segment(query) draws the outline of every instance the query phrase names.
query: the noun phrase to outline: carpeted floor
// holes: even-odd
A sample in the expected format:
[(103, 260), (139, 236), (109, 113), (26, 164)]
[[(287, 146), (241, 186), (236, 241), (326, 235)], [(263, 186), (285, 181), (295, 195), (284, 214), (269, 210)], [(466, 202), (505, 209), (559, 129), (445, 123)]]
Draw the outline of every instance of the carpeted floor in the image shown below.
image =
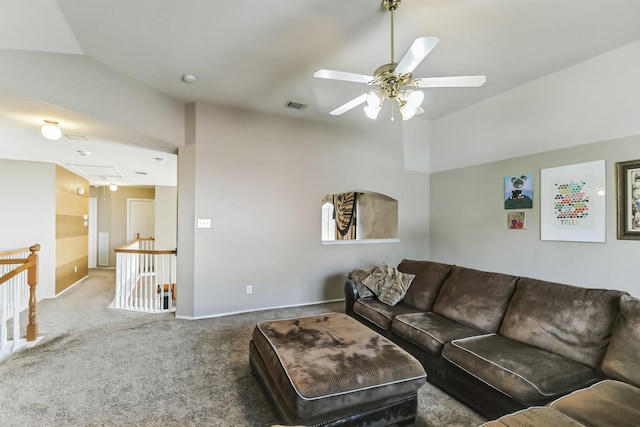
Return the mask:
[[(57, 298), (40, 302), (38, 306), (39, 333), (45, 337), (39, 345), (17, 354), (0, 366), (0, 426), (246, 426), (269, 426), (277, 422), (257, 382), (252, 376), (248, 364), (248, 345), (253, 327), (257, 321), (343, 310), (342, 302), (303, 307), (265, 311), (194, 321), (175, 319), (173, 314), (142, 314), (108, 309), (113, 297), (114, 275), (113, 270), (91, 270), (89, 279)], [(428, 383), (419, 392), (419, 419), (415, 426), (478, 426), (484, 419)]]

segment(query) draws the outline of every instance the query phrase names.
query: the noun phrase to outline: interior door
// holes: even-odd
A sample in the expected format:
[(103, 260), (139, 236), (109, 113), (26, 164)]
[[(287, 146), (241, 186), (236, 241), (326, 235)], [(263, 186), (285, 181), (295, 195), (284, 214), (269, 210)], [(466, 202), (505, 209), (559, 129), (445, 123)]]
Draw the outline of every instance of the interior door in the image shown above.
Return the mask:
[(127, 241), (129, 242), (135, 240), (137, 232), (142, 237), (154, 237), (155, 229), (155, 201), (151, 199), (127, 199), (128, 206), (127, 213)]
[(97, 198), (89, 197), (88, 228), (88, 268), (97, 268), (97, 247), (98, 249), (97, 240)]

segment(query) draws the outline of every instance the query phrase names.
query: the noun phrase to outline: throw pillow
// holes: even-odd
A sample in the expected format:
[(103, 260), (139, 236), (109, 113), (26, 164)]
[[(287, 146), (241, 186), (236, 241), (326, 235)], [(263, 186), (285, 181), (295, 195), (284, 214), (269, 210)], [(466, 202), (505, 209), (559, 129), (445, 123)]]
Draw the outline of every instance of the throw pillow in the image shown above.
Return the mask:
[(363, 280), (370, 275), (373, 270), (376, 266), (372, 266), (364, 269), (357, 269), (352, 271), (346, 275), (347, 278), (353, 281), (356, 285), (358, 292), (359, 298), (366, 298), (374, 296), (373, 292), (363, 284)]
[(394, 306), (403, 299), (415, 275), (400, 272), (395, 268), (384, 264), (373, 269), (370, 275), (363, 280), (363, 284), (373, 291), (377, 296), (379, 301), (390, 306)]
[(623, 295), (620, 299), (620, 315), (612, 333), (607, 352), (602, 363), (602, 371), (610, 377), (624, 381), (640, 387), (640, 299), (635, 298), (628, 295)]

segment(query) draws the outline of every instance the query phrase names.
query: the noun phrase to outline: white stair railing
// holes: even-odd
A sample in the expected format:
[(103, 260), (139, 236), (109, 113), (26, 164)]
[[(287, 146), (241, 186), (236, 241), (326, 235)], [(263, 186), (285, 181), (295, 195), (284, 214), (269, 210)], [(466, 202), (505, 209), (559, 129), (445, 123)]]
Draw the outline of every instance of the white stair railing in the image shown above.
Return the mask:
[[(5, 360), (17, 351), (26, 346), (28, 341), (35, 341), (37, 337), (36, 304), (37, 264), (38, 260), (37, 253), (40, 249), (40, 245), (34, 245), (29, 248), (7, 251), (0, 253), (0, 362)], [(20, 313), (29, 309), (26, 339), (21, 338), (21, 328)]]
[(116, 288), (114, 306), (115, 308), (152, 313), (170, 311), (175, 311), (176, 291), (176, 250), (155, 250), (153, 238), (142, 238), (138, 236), (136, 240), (116, 250)]

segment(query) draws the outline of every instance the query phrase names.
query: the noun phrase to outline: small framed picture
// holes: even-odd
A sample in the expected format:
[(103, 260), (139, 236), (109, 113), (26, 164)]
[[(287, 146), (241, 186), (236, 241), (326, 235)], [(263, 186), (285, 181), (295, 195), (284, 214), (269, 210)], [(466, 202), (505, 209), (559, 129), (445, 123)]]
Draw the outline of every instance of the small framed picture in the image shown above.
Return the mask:
[(616, 163), (616, 181), (617, 203), (617, 239), (633, 239), (640, 240), (640, 160), (622, 162)]
[(519, 230), (526, 229), (526, 215), (524, 211), (515, 211), (507, 213), (507, 229)]
[(504, 209), (528, 209), (533, 207), (533, 174), (520, 174), (522, 175), (508, 176), (504, 176)]

